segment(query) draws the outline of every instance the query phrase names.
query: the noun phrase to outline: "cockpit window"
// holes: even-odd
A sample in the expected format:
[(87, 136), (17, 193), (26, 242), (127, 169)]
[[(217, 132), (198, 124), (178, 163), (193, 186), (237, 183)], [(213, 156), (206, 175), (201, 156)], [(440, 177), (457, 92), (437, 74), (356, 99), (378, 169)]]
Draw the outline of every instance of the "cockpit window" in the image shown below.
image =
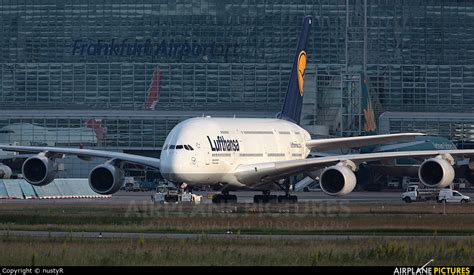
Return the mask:
[(175, 150), (183, 149), (192, 151), (194, 150), (192, 146), (190, 145), (165, 145), (163, 148), (163, 150), (170, 150), (177, 149)]

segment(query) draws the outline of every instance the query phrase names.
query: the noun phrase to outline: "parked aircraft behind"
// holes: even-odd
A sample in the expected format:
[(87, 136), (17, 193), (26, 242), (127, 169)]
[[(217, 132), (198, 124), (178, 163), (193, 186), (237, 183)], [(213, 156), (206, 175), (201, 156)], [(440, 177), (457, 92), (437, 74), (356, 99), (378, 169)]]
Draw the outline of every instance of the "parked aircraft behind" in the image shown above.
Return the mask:
[[(300, 36), (283, 107), (277, 118), (224, 118), (200, 117), (184, 120), (173, 128), (166, 139), (159, 159), (130, 154), (96, 150), (50, 147), (8, 146), (0, 146), (4, 150), (39, 153), (25, 161), (22, 167), (23, 177), (33, 185), (44, 185), (51, 182), (55, 175), (55, 160), (67, 154), (76, 155), (84, 159), (95, 157), (109, 158), (107, 162), (96, 167), (90, 172), (89, 181), (91, 188), (99, 194), (112, 194), (119, 190), (124, 181), (124, 164), (130, 163), (159, 169), (164, 178), (178, 184), (184, 182), (190, 185), (211, 185), (221, 187), (222, 193), (214, 197), (214, 202), (222, 202), (236, 201), (237, 197), (229, 194), (229, 190), (238, 189), (260, 190), (264, 194), (253, 197), (256, 203), (275, 200), (296, 202), (297, 198), (289, 194), (289, 185), (286, 179), (295, 174), (304, 173), (311, 176), (319, 169), (324, 169), (320, 176), (320, 185), (322, 190), (329, 195), (345, 195), (351, 192), (356, 184), (355, 172), (361, 162), (394, 159), (402, 157), (427, 158), (419, 167), (420, 180), (426, 185), (443, 187), (449, 184), (454, 176), (453, 166), (456, 158), (474, 155), (474, 150), (442, 150), (389, 152), (327, 156), (307, 159), (311, 149), (320, 150), (329, 150), (337, 148), (352, 148), (413, 138), (423, 134), (413, 133), (320, 139), (312, 139), (307, 131), (298, 125), (300, 120), (307, 55), (306, 49), (312, 18), (306, 15), (303, 20), (302, 32)], [(278, 197), (269, 194), (275, 185), (281, 187), (286, 195)]]
[[(371, 191), (378, 191), (387, 186), (390, 178), (392, 180), (398, 179), (400, 185), (404, 177), (410, 177), (417, 178), (420, 166), (423, 161), (417, 158), (410, 158), (402, 158), (379, 161), (379, 160), (361, 164), (356, 174), (357, 181), (363, 189)], [(412, 151), (435, 150), (456, 150), (457, 148), (453, 142), (444, 137), (427, 135), (417, 137), (413, 140), (407, 141), (401, 141), (361, 147), (359, 153), (372, 153), (389, 152)], [(361, 82), (361, 89), (362, 95), (361, 100), (361, 104), (364, 114), (364, 131), (366, 135), (374, 135), (378, 134), (372, 102), (367, 83), (367, 79), (364, 75)], [(465, 178), (471, 182), (474, 182), (473, 172), (469, 166), (470, 159), (458, 160), (454, 166), (455, 173), (455, 177)]]

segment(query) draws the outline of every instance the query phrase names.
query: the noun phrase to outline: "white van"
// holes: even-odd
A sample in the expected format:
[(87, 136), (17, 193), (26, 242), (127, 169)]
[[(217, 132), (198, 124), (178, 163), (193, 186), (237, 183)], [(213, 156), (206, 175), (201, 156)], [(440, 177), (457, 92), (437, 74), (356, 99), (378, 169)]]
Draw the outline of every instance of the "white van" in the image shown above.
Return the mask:
[(470, 197), (468, 196), (463, 195), (457, 191), (450, 188), (444, 188), (439, 191), (438, 200), (439, 203), (444, 202), (442, 201), (449, 202), (466, 203), (470, 201)]

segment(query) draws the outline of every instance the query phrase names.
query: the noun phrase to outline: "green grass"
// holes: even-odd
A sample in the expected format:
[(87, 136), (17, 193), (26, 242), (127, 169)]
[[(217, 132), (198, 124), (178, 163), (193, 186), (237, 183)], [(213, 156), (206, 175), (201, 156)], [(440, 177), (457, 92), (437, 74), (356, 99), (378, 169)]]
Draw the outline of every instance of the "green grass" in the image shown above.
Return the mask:
[(474, 238), (468, 237), (464, 240), (419, 240), (410, 238), (398, 240), (367, 239), (362, 242), (353, 240), (327, 241), (277, 241), (268, 239), (256, 240), (233, 239), (225, 240), (211, 239), (204, 236), (196, 240), (172, 240), (168, 239), (158, 240), (151, 240), (141, 237), (134, 239), (116, 239), (60, 238), (23, 238), (8, 236), (0, 237), (0, 265), (44, 265), (48, 266), (67, 265), (223, 265), (290, 265), (299, 266), (322, 265), (402, 265), (420, 266), (433, 258), (436, 265), (471, 265), (474, 252)]
[(372, 204), (329, 204), (264, 206), (246, 205), (241, 206), (187, 205), (158, 205), (94, 206), (84, 205), (80, 206), (42, 205), (3, 205), (0, 214), (0, 230), (82, 231), (164, 233), (223, 233), (229, 228), (244, 234), (346, 234), (435, 235), (474, 235), (474, 204), (449, 206), (446, 216), (442, 214), (440, 204), (416, 204), (393, 204), (376, 205)]
[[(335, 204), (321, 203), (319, 204), (273, 205), (258, 206), (252, 205), (218, 206), (212, 205), (104, 205), (64, 205), (0, 204), (0, 230), (30, 230), (78, 232), (95, 231), (105, 232), (180, 233), (199, 233), (202, 237), (196, 240), (148, 239), (144, 237), (123, 239), (92, 238), (20, 237), (7, 234), (0, 236), (0, 265), (49, 265), (53, 266), (64, 265), (297, 265), (373, 265), (420, 266), (434, 257), (436, 265), (471, 265), (474, 252), (474, 238), (469, 236), (474, 234), (474, 204), (460, 205), (449, 205), (445, 214), (440, 204)], [(309, 240), (279, 241), (264, 237), (259, 240), (250, 240), (237, 237), (244, 234), (291, 234), (388, 235), (409, 236), (428, 235), (434, 238), (420, 240), (415, 237), (385, 238), (369, 238), (362, 240), (337, 240), (323, 241)], [(236, 238), (230, 239), (207, 238), (206, 234), (226, 232), (229, 227), (236, 233)], [(460, 239), (436, 239), (437, 235), (465, 235)]]

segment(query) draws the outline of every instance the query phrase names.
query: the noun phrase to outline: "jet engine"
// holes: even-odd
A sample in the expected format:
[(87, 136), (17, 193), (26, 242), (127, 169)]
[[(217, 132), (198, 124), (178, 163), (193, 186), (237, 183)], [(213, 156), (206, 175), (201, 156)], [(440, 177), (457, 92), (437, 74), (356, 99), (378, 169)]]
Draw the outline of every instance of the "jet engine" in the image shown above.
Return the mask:
[(0, 178), (7, 179), (9, 179), (11, 177), (12, 173), (12, 171), (10, 167), (2, 164), (0, 162)]
[(56, 175), (56, 164), (54, 160), (47, 157), (43, 154), (39, 154), (29, 158), (23, 163), (22, 168), (22, 172), (24, 179), (28, 182), (33, 185), (39, 186), (43, 186), (48, 184), (53, 181)]
[(326, 194), (335, 196), (339, 196), (346, 195), (353, 191), (356, 185), (356, 177), (353, 171), (356, 168), (352, 169), (348, 166), (340, 164), (335, 165), (324, 169), (320, 176), (320, 187)]
[(450, 185), (452, 183), (455, 176), (455, 172), (453, 167), (454, 161), (447, 160), (439, 157), (438, 157), (425, 160), (420, 166), (418, 173), (421, 182), (425, 185), (429, 187), (434, 187), (443, 188)]
[(121, 188), (124, 183), (124, 172), (122, 169), (115, 166), (110, 163), (106, 163), (96, 167), (90, 172), (89, 177), (89, 184), (92, 190), (99, 194), (105, 195), (112, 194), (116, 192)]

